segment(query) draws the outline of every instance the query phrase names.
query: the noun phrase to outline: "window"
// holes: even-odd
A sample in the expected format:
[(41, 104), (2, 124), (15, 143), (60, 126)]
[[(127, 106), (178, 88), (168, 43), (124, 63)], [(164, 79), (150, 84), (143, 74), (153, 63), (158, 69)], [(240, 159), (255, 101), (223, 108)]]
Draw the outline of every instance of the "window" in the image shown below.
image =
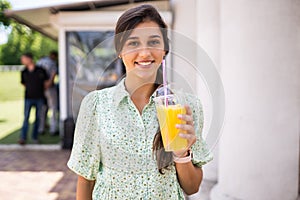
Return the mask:
[(124, 75), (125, 71), (123, 64), (117, 57), (115, 52), (113, 39), (114, 33), (113, 31), (73, 31), (66, 33), (67, 49), (66, 56), (67, 54), (67, 69), (68, 97), (68, 116), (76, 119), (81, 101), (84, 96), (91, 91), (115, 85), (122, 76)]

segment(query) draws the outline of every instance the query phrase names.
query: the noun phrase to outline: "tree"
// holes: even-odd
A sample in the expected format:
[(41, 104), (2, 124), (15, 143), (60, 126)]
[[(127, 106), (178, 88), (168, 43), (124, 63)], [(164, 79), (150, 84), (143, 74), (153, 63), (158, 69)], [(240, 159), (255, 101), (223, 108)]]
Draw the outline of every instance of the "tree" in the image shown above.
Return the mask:
[(4, 27), (5, 28), (9, 26), (11, 21), (9, 18), (5, 17), (4, 12), (6, 10), (11, 8), (11, 7), (10, 3), (4, 0), (0, 0), (0, 25)]
[(8, 36), (8, 40), (6, 44), (0, 45), (0, 64), (5, 65), (11, 65), (20, 64), (20, 56), (25, 52), (30, 52), (34, 55), (36, 60), (43, 56), (48, 55), (50, 50), (57, 50), (57, 42), (35, 31), (24, 25), (19, 24), (14, 21), (9, 19), (3, 14), (5, 10), (11, 8), (8, 2), (4, 0), (0, 0), (0, 26), (5, 29), (9, 28), (12, 30)]

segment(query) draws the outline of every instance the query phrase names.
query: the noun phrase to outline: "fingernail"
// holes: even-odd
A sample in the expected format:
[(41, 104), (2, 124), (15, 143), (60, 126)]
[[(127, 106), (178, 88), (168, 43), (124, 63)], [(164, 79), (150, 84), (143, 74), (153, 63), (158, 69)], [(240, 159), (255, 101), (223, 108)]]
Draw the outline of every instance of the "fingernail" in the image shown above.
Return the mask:
[(180, 128), (182, 126), (179, 124), (174, 125), (177, 127), (175, 128)]
[(185, 135), (183, 133), (179, 133), (179, 136), (182, 137)]
[(178, 114), (177, 117), (181, 119), (182, 118), (182, 114)]

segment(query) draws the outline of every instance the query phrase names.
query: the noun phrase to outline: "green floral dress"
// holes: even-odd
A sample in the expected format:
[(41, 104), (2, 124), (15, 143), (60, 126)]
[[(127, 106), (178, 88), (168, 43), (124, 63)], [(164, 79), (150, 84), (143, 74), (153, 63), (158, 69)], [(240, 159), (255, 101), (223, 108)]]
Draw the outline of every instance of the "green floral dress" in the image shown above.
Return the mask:
[[(153, 139), (159, 127), (152, 95), (149, 102), (144, 108), (141, 115), (131, 100), (128, 92), (126, 91), (123, 79), (119, 84), (113, 87), (89, 93), (82, 101), (76, 124), (73, 149), (68, 163), (68, 167), (77, 174), (89, 180), (97, 180), (92, 194), (94, 200), (113, 200), (111, 199), (125, 200), (129, 199), (136, 200), (140, 199), (145, 200), (180, 200), (185, 198), (176, 176), (176, 170), (174, 164), (170, 166), (170, 170), (164, 170), (165, 174), (160, 174), (157, 168), (155, 160), (152, 155), (152, 149)], [(203, 124), (203, 114), (200, 100), (190, 95), (186, 95), (188, 104), (192, 107), (197, 138), (197, 142), (192, 146), (193, 156), (192, 163), (199, 167), (211, 160), (212, 158), (201, 135)]]

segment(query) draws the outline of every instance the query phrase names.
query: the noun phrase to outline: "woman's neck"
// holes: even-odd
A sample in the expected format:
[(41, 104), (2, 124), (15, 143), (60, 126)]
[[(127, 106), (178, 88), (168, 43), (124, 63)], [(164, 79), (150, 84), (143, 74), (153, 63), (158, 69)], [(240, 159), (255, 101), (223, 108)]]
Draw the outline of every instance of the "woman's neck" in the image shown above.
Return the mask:
[(149, 98), (153, 93), (156, 88), (155, 87), (155, 77), (150, 79), (146, 81), (136, 77), (127, 76), (125, 80), (125, 85), (126, 89), (132, 98), (136, 98), (141, 99), (139, 98), (149, 99)]

